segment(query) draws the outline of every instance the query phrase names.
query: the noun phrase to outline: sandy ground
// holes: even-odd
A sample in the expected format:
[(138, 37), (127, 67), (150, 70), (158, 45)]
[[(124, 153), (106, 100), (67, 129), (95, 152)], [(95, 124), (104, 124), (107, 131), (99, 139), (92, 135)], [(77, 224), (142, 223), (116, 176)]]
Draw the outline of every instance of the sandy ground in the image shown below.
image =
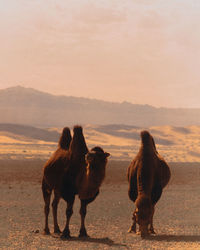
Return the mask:
[[(86, 239), (78, 239), (78, 235), (80, 223), (79, 208), (79, 201), (77, 197), (76, 201), (70, 227), (73, 238), (70, 240), (62, 240), (54, 234), (47, 236), (42, 234), (44, 224), (43, 203), (40, 183), (43, 161), (39, 160), (0, 160), (0, 249), (200, 249), (200, 164), (196, 163), (171, 163), (172, 177), (170, 183), (164, 191), (160, 201), (158, 202), (155, 213), (154, 223), (157, 234), (147, 239), (143, 240), (137, 235), (126, 233), (131, 223), (131, 217), (134, 206), (132, 202), (128, 199), (127, 190), (128, 186), (125, 178), (128, 162), (118, 162), (110, 161), (108, 167), (106, 180), (102, 186), (100, 194), (94, 202), (89, 205), (86, 220), (86, 225), (90, 238)], [(65, 202), (61, 201), (59, 205), (59, 223), (61, 228), (64, 228), (65, 218)], [(50, 213), (50, 228), (51, 232), (53, 228), (52, 221), (52, 216)]]

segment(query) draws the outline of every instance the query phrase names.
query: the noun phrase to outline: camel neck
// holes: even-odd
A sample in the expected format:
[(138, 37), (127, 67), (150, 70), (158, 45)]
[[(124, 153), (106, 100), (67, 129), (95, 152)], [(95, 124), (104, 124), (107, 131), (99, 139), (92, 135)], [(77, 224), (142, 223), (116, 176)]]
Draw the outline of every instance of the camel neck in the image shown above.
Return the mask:
[(91, 165), (87, 165), (85, 172), (82, 176), (81, 179), (78, 190), (79, 190), (79, 195), (80, 199), (89, 199), (94, 197), (98, 191), (105, 176), (105, 168), (104, 166), (103, 171), (101, 168)]
[(96, 180), (97, 183), (101, 182), (104, 178), (105, 176), (105, 166), (97, 166), (94, 164), (95, 165), (91, 164), (88, 164), (87, 167), (87, 173), (86, 173), (89, 179)]
[(143, 152), (139, 165), (137, 174), (138, 192), (139, 194), (143, 194), (150, 195), (151, 193), (152, 187), (153, 189), (154, 173), (155, 171), (153, 170), (155, 163), (155, 159), (151, 157), (151, 153), (147, 152), (146, 154)]

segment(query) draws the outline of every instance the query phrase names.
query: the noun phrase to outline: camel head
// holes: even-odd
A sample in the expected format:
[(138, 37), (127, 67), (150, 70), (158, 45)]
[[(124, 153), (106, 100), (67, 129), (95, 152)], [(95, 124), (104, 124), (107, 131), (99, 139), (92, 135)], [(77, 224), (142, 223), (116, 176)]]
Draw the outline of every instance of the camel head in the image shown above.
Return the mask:
[(111, 155), (108, 153), (103, 151), (103, 149), (99, 147), (95, 147), (91, 149), (92, 150), (88, 152), (85, 157), (87, 164), (91, 165), (96, 168), (97, 167), (102, 166), (103, 164), (104, 168), (107, 162), (107, 158)]
[(137, 222), (139, 226), (139, 230), (141, 234), (142, 239), (143, 238), (149, 235), (148, 226), (150, 225), (153, 212), (153, 206), (150, 199), (148, 197), (142, 196), (143, 197), (138, 197), (135, 204), (136, 204), (135, 215), (136, 222)]
[(99, 191), (99, 189), (105, 177), (107, 158), (110, 154), (106, 152), (104, 152), (102, 148), (98, 147), (93, 147), (85, 156), (85, 160), (87, 165), (85, 169), (85, 175), (83, 175), (81, 181), (77, 184), (78, 188), (78, 191), (80, 199), (83, 200), (91, 199), (92, 197), (96, 197)]

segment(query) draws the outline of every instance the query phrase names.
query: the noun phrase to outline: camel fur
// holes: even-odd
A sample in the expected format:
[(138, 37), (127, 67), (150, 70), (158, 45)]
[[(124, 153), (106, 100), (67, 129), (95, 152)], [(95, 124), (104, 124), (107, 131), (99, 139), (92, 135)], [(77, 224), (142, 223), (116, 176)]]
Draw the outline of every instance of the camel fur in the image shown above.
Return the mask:
[[(85, 220), (87, 205), (95, 199), (99, 192), (99, 189), (105, 176), (105, 169), (109, 153), (104, 152), (100, 147), (95, 147), (90, 151), (88, 150), (81, 126), (74, 126), (73, 131), (73, 135), (69, 147), (61, 150), (58, 149), (45, 165), (42, 186), (43, 195), (45, 203), (45, 227), (44, 231), (46, 234), (50, 234), (48, 223), (48, 219), (50, 199), (52, 190), (54, 190), (55, 197), (52, 204), (53, 208), (54, 226), (54, 233), (60, 233), (60, 231), (57, 220), (57, 205), (61, 197), (67, 202), (66, 217), (66, 224), (61, 236), (62, 238), (70, 238), (69, 222), (73, 212), (73, 206), (76, 194), (78, 195), (81, 201), (80, 216), (81, 214), (81, 226), (79, 236), (82, 237), (87, 236), (85, 225)], [(61, 151), (63, 153), (57, 153)]]
[(66, 217), (66, 224), (64, 229), (62, 233), (62, 237), (67, 238), (71, 237), (69, 227), (70, 219), (73, 213), (73, 206), (76, 194), (78, 195), (81, 202), (80, 212), (81, 218), (81, 225), (79, 235), (79, 237), (87, 237), (88, 235), (85, 226), (85, 219), (87, 211), (87, 205), (95, 200), (95, 199), (99, 193), (99, 189), (105, 176), (105, 169), (107, 162), (107, 157), (111, 154), (104, 152), (102, 148), (98, 147), (94, 147), (91, 151), (88, 151), (82, 132), (80, 129), (77, 137), (73, 137), (71, 145), (71, 157), (69, 162), (69, 166), (66, 170), (64, 176), (62, 184), (61, 193), (62, 198), (67, 202)]
[(69, 146), (71, 142), (71, 136), (70, 129), (66, 126), (63, 130), (59, 141), (57, 150), (55, 151), (51, 157), (45, 164), (43, 169), (42, 190), (44, 200), (45, 204), (44, 210), (45, 216), (45, 226), (44, 231), (45, 235), (50, 233), (48, 223), (48, 217), (50, 209), (49, 206), (50, 206), (50, 202), (52, 191), (54, 191), (54, 198), (52, 204), (53, 213), (54, 225), (54, 233), (59, 233), (61, 232), (58, 225), (57, 218), (57, 209), (60, 198), (60, 187), (62, 180), (64, 172), (65, 167), (67, 166), (68, 158), (68, 152)]
[(148, 131), (141, 131), (141, 146), (138, 153), (131, 163), (128, 169), (128, 173), (127, 173), (129, 184), (128, 194), (130, 199), (134, 202), (136, 207), (133, 216), (133, 223), (129, 231), (130, 232), (136, 232), (136, 222), (139, 226), (139, 233), (141, 233), (141, 237), (145, 237), (151, 233), (155, 233), (153, 225), (153, 217), (155, 208), (155, 204), (157, 203), (161, 196), (163, 188), (167, 185), (169, 181), (171, 176), (169, 167), (165, 161), (158, 153), (156, 149), (155, 143), (153, 138)]

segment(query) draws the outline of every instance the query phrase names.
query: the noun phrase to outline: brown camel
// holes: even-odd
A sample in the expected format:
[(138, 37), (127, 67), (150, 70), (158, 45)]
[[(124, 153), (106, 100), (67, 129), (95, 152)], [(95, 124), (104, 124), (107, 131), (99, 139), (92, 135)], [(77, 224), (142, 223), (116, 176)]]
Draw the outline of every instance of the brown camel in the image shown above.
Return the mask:
[(130, 199), (134, 202), (136, 207), (133, 216), (133, 223), (128, 232), (136, 232), (136, 222), (139, 226), (139, 233), (141, 233), (141, 237), (145, 237), (151, 233), (155, 233), (153, 226), (153, 217), (155, 208), (155, 204), (157, 203), (161, 196), (163, 188), (168, 184), (171, 175), (169, 167), (165, 161), (158, 153), (156, 149), (154, 140), (148, 131), (141, 131), (141, 146), (139, 152), (133, 160), (128, 168), (128, 175), (129, 187), (128, 194)]
[(73, 157), (70, 161), (68, 169), (66, 169), (63, 180), (62, 184), (61, 193), (62, 198), (67, 202), (66, 217), (67, 217), (66, 224), (61, 237), (68, 238), (70, 237), (70, 233), (69, 226), (70, 219), (73, 213), (73, 206), (75, 198), (75, 195), (78, 195), (81, 202), (80, 214), (81, 216), (81, 225), (80, 230), (79, 237), (88, 237), (87, 232), (85, 226), (85, 219), (87, 207), (88, 204), (95, 200), (95, 199), (99, 193), (99, 189), (102, 182), (105, 176), (105, 169), (107, 161), (107, 157), (111, 154), (103, 151), (100, 147), (95, 147), (86, 154), (82, 160), (80, 158), (79, 161), (83, 163), (77, 167), (73, 162)]
[[(87, 234), (84, 223), (85, 219), (87, 205), (95, 199), (99, 192), (99, 188), (102, 182), (105, 175), (105, 168), (109, 154), (105, 152), (99, 147), (95, 147), (89, 153), (83, 134), (81, 126), (75, 126), (73, 130), (74, 133), (68, 150), (65, 150), (65, 154), (60, 157), (58, 157), (52, 162), (56, 162), (51, 169), (56, 168), (51, 175), (50, 172), (44, 171), (44, 179), (51, 179), (52, 186), (56, 187), (57, 201), (62, 197), (67, 203), (66, 216), (67, 218), (66, 225), (61, 237), (65, 237), (66, 238), (70, 237), (69, 222), (73, 212), (73, 206), (75, 198), (75, 195), (78, 195), (81, 200), (81, 207), (80, 211), (81, 217), (81, 227), (79, 237), (87, 236)], [(51, 193), (50, 184), (46, 185), (47, 181), (43, 182), (43, 194), (45, 202), (45, 233), (49, 233), (48, 222), (48, 218), (50, 198)], [(53, 213), (54, 219), (54, 232), (59, 234), (60, 230), (57, 221), (57, 205), (56, 208), (56, 212)], [(57, 173), (59, 168), (63, 171), (59, 171), (59, 177), (54, 173)], [(56, 203), (54, 201), (52, 205), (54, 207)], [(58, 165), (61, 167), (54, 167)], [(51, 178), (48, 176), (50, 174)]]
[(44, 166), (43, 172), (42, 187), (43, 196), (45, 204), (44, 210), (45, 214), (45, 226), (44, 231), (45, 235), (50, 233), (48, 223), (48, 217), (50, 208), (49, 208), (52, 191), (54, 191), (54, 198), (52, 204), (53, 213), (54, 225), (54, 232), (56, 233), (60, 233), (60, 231), (57, 220), (57, 209), (60, 198), (60, 186), (64, 171), (68, 161), (68, 151), (71, 140), (70, 128), (66, 127), (63, 130), (59, 141), (57, 150), (54, 153)]

